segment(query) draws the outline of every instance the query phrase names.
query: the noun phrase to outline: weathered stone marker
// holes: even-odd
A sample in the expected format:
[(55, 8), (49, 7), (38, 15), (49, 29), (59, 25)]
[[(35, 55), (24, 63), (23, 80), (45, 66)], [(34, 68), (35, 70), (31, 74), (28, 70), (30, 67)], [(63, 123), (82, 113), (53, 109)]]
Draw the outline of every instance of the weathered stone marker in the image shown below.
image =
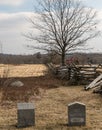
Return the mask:
[(71, 126), (81, 126), (86, 124), (86, 109), (85, 104), (77, 102), (75, 102), (68, 105), (68, 125)]
[(17, 127), (24, 127), (31, 126), (35, 125), (35, 116), (34, 105), (31, 103), (18, 103), (17, 105), (18, 109), (17, 113), (18, 117), (18, 122)]

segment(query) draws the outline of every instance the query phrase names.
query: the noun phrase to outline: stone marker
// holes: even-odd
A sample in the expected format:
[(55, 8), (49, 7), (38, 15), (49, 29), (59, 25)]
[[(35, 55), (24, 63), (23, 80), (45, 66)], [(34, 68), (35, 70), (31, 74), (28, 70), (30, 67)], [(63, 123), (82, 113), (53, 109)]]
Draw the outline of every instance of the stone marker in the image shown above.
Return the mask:
[(18, 110), (17, 112), (18, 116), (18, 122), (17, 127), (24, 127), (31, 126), (35, 125), (35, 116), (34, 105), (31, 103), (19, 103), (17, 104)]
[(77, 102), (75, 102), (68, 105), (68, 125), (71, 126), (81, 126), (86, 124), (86, 109), (85, 104)]

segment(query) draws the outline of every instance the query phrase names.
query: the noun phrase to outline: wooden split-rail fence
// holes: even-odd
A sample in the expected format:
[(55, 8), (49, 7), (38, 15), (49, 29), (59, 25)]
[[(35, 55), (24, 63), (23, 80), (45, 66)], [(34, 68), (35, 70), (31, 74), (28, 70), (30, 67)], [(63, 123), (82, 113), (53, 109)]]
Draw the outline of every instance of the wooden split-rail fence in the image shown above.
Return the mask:
[(62, 79), (68, 79), (69, 80), (74, 78), (81, 79), (81, 80), (83, 79), (86, 80), (84, 79), (88, 80), (92, 80), (96, 78), (99, 74), (99, 72), (97, 72), (97, 66), (77, 66), (73, 64), (70, 66), (61, 66), (57, 67), (51, 63), (49, 65), (48, 63), (49, 70), (58, 77)]
[[(100, 66), (80, 66), (72, 64), (73, 65), (67, 66), (69, 65), (65, 66), (57, 66), (57, 68), (54, 64), (50, 63), (49, 65), (48, 63), (48, 67), (49, 69), (57, 78), (64, 79), (71, 81), (75, 83), (85, 84), (88, 86), (85, 86), (85, 90), (90, 90), (88, 89), (94, 88), (93, 92), (96, 93), (102, 93), (102, 74), (101, 74), (102, 72), (100, 71), (96, 71), (101, 68), (98, 67)], [(88, 84), (90, 85), (87, 85)]]

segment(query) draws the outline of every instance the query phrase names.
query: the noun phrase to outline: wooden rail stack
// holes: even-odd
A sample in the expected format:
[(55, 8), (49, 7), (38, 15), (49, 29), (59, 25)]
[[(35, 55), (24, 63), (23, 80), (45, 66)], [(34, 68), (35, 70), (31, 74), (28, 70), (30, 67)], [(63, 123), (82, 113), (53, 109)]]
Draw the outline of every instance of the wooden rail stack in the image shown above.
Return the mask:
[(94, 94), (95, 93), (99, 93), (102, 94), (102, 74), (101, 74), (87, 86), (85, 86), (85, 90), (93, 89)]

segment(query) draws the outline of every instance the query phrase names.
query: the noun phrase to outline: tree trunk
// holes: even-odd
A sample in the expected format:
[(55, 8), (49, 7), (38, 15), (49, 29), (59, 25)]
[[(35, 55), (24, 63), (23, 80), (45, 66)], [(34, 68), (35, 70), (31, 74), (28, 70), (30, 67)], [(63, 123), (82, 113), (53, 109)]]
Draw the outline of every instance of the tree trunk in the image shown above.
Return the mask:
[(61, 60), (62, 60), (61, 63), (62, 61), (62, 66), (66, 65), (65, 64), (65, 51), (62, 51)]

